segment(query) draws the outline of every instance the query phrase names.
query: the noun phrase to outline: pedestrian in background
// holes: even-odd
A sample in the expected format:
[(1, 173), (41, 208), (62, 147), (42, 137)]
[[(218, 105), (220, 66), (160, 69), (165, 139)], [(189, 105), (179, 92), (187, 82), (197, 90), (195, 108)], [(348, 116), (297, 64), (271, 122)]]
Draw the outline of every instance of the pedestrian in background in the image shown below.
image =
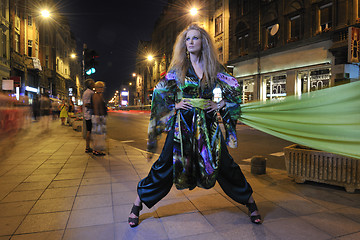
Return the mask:
[(40, 114), (40, 103), (39, 98), (37, 95), (33, 98), (32, 105), (33, 118), (36, 122), (39, 118)]
[(86, 142), (86, 147), (85, 152), (87, 153), (91, 153), (94, 151), (93, 150), (90, 146), (91, 136), (92, 124), (91, 120), (93, 113), (92, 98), (93, 93), (94, 95), (93, 87), (94, 89), (95, 81), (92, 79), (88, 79), (85, 81), (85, 85), (87, 89), (84, 91), (82, 99), (83, 103), (83, 109), (82, 107), (85, 124), (84, 128), (86, 128), (86, 138), (85, 136)]
[(99, 156), (105, 155), (106, 143), (106, 123), (107, 109), (103, 94), (105, 88), (105, 84), (101, 81), (97, 81), (95, 84), (95, 92), (92, 97), (93, 112), (92, 119), (92, 130), (93, 150), (93, 154)]
[(68, 117), (68, 106), (65, 100), (62, 100), (62, 104), (59, 106), (60, 114), (61, 121), (61, 125), (65, 125), (65, 121)]
[(50, 113), (51, 107), (51, 103), (47, 93), (45, 93), (41, 95), (40, 102), (41, 120), (43, 129), (45, 131), (49, 130)]
[(70, 127), (71, 123), (71, 117), (73, 117), (74, 116), (75, 106), (72, 100), (70, 98), (69, 100), (68, 115), (67, 122), (69, 125)]
[[(227, 149), (226, 143), (231, 147), (237, 147), (236, 126), (236, 121), (240, 115), (241, 89), (236, 79), (230, 75), (218, 61), (216, 52), (209, 34), (203, 29), (196, 25), (191, 25), (178, 35), (174, 46), (172, 59), (166, 77), (159, 82), (155, 88), (153, 95), (150, 120), (148, 131), (148, 151), (154, 152), (157, 144), (157, 139), (162, 132), (168, 132), (161, 155), (153, 165), (147, 177), (138, 182), (137, 191), (138, 195), (132, 207), (128, 221), (131, 227), (137, 226), (139, 222), (139, 216), (143, 202), (149, 209), (167, 195), (174, 183), (177, 189), (193, 189), (197, 187), (208, 189), (213, 187), (217, 180), (225, 193), (236, 202), (246, 205), (250, 212), (250, 218), (253, 223), (260, 224), (261, 218), (252, 195), (253, 191), (242, 172), (238, 164), (234, 162)], [(219, 87), (222, 91), (223, 99), (218, 103), (212, 102), (214, 87)], [(217, 112), (221, 113), (226, 133), (226, 140), (223, 138), (217, 117)]]

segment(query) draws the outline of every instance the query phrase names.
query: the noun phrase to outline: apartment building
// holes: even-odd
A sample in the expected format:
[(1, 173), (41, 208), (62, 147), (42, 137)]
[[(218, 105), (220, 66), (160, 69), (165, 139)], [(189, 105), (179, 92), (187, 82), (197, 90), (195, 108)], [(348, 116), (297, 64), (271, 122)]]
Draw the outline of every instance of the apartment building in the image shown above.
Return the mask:
[(2, 80), (9, 80), (10, 78), (10, 61), (9, 40), (9, 29), (10, 25), (9, 18), (9, 1), (5, 0), (0, 0), (0, 39), (1, 37), (0, 46), (0, 89), (2, 85)]
[(229, 58), (228, 65), (232, 65), (234, 75), (243, 85), (243, 101), (275, 99), (282, 98), (289, 95), (298, 95), (352, 81), (357, 80), (359, 76), (358, 58), (353, 60), (348, 60), (348, 51), (350, 47), (348, 43), (348, 29), (356, 30), (357, 22), (359, 18), (359, 0), (342, 0), (338, 1), (324, 0), (263, 0), (259, 1), (241, 0), (229, 0), (230, 19)]
[[(162, 63), (167, 68), (171, 58), (173, 44), (178, 33), (187, 25), (192, 22), (202, 25), (214, 38), (214, 42), (219, 55), (219, 59), (234, 75), (243, 86), (243, 101), (278, 99), (290, 95), (298, 95), (352, 81), (359, 80), (359, 53), (360, 33), (358, 29), (360, 20), (360, 0), (227, 0), (193, 1), (191, 6), (187, 1), (174, 1), (170, 0), (155, 25), (152, 37), (152, 47), (158, 56), (152, 67), (153, 71), (149, 92), (160, 77), (160, 67)], [(188, 13), (191, 7), (198, 7), (198, 13), (191, 17)]]
[[(8, 43), (6, 47), (9, 60), (9, 76), (20, 88), (20, 94), (28, 97), (30, 102), (40, 94), (44, 93), (48, 93), (51, 97), (59, 99), (66, 99), (74, 96), (80, 100), (81, 82), (81, 72), (80, 61), (72, 58), (72, 54), (76, 54), (76, 42), (66, 18), (57, 13), (54, 1), (50, 0), (18, 0), (4, 1), (0, 0), (9, 4), (6, 11), (10, 19), (7, 24), (9, 31), (7, 31), (9, 39)], [(41, 13), (45, 8), (50, 12), (51, 17), (46, 18)], [(0, 65), (0, 74), (2, 69)]]

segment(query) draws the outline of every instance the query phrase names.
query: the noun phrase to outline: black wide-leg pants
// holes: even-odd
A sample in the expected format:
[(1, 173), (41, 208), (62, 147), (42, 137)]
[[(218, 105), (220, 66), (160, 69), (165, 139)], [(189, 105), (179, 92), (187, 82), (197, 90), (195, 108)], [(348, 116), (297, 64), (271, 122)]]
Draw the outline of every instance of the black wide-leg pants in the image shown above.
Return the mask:
[[(173, 182), (173, 152), (174, 130), (171, 130), (168, 134), (162, 151), (157, 161), (153, 165), (147, 177), (141, 180), (138, 185), (137, 190), (139, 196), (142, 202), (149, 208), (153, 206), (168, 194), (171, 189)], [(247, 203), (253, 191), (242, 172), (239, 166), (234, 161), (228, 151), (225, 141), (222, 136), (221, 141), (221, 156), (217, 180), (225, 193), (235, 201), (243, 204)]]

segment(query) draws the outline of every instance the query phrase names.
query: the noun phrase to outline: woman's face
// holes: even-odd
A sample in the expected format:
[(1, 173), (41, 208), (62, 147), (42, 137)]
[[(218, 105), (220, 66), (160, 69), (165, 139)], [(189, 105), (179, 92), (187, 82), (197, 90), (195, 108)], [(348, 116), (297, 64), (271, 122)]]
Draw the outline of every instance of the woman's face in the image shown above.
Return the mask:
[(201, 35), (199, 31), (197, 30), (191, 30), (187, 32), (185, 39), (186, 46), (189, 53), (196, 54), (200, 53), (201, 49)]

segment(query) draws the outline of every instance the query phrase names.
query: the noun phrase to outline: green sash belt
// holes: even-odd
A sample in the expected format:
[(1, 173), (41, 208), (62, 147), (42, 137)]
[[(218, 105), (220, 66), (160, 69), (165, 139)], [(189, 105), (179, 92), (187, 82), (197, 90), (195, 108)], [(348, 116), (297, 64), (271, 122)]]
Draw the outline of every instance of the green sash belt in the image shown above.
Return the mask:
[(193, 107), (198, 108), (203, 110), (204, 108), (205, 110), (206, 105), (210, 100), (211, 102), (211, 100), (199, 98), (184, 98), (182, 99), (189, 100)]

